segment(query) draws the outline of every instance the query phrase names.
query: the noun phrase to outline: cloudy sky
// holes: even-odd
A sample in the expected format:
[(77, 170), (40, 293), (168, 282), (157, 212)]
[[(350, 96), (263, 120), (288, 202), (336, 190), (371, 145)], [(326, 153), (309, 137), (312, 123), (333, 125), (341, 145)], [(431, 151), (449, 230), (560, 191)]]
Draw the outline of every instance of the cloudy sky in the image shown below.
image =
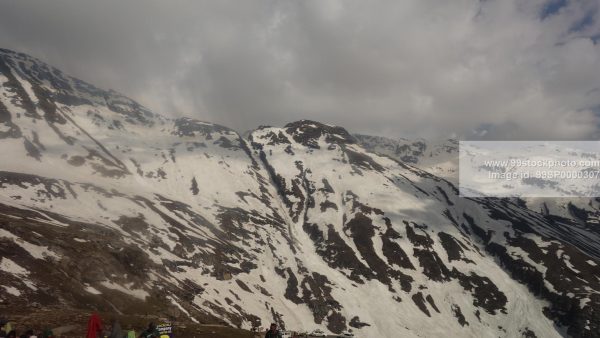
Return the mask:
[(304, 118), (346, 126), (350, 131), (394, 136), (434, 138), (452, 136), (471, 138), (476, 134), (491, 138), (548, 139), (600, 138), (600, 1), (534, 0), (437, 1), (421, 0), (378, 1), (330, 0), (294, 1), (72, 0), (0, 0), (0, 46), (28, 53), (95, 85), (120, 91), (159, 113), (174, 116), (192, 116), (246, 131), (261, 124), (278, 125)]

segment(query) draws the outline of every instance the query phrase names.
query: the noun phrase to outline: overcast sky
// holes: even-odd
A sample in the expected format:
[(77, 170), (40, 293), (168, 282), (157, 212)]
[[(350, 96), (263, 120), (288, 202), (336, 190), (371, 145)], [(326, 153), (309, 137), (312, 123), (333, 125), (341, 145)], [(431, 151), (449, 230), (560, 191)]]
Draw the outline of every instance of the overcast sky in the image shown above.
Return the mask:
[(574, 139), (597, 138), (600, 121), (600, 1), (527, 0), (443, 1), (414, 0), (374, 1), (333, 0), (293, 1), (65, 0), (0, 0), (0, 46), (28, 53), (90, 83), (122, 92), (159, 113), (174, 116), (189, 116), (226, 125), (242, 131), (264, 124), (277, 125), (304, 118), (341, 125), (352, 131), (393, 136), (434, 138), (452, 136), (472, 138), (475, 133), (493, 138), (550, 139)]

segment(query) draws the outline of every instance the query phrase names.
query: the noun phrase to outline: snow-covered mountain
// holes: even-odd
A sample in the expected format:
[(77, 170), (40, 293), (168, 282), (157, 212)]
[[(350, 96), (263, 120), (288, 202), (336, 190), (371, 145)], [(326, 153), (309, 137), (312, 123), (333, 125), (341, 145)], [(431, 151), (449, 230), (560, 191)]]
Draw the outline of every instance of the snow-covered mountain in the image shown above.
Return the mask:
[(372, 151), (361, 138), (350, 135), (344, 128), (302, 120), (282, 127), (261, 127), (244, 138), (230, 128), (186, 118), (166, 118), (115, 92), (102, 90), (69, 76), (27, 55), (0, 49), (0, 252), (0, 312), (12, 307), (91, 308), (124, 313), (160, 313), (202, 321), (221, 320), (238, 327), (265, 326), (273, 320), (294, 331), (320, 328), (334, 334), (351, 328), (359, 337), (432, 337), (441, 336), (482, 337), (558, 337), (566, 334), (584, 337), (600, 337), (600, 244), (595, 237), (586, 242), (568, 237), (564, 224), (512, 200), (459, 198), (454, 184), (438, 175)]
[[(557, 198), (527, 197), (518, 199), (512, 199), (514, 203), (524, 205), (531, 210), (541, 214), (555, 223), (555, 235), (566, 241), (574, 243), (596, 257), (600, 257), (600, 252), (597, 248), (600, 241), (600, 198)], [(414, 166), (447, 180), (457, 186), (459, 181), (459, 150), (458, 141), (453, 139), (428, 141), (423, 139), (411, 140), (401, 138), (393, 139), (379, 136), (359, 135), (354, 135), (361, 146), (368, 150), (384, 155)], [(522, 154), (524, 158), (534, 158), (539, 152), (533, 151)], [(576, 158), (584, 155), (569, 151), (569, 158)], [(557, 152), (567, 152), (563, 149), (556, 149)], [(552, 190), (546, 193), (552, 194)], [(509, 154), (504, 155), (508, 158)]]
[(434, 141), (430, 141), (423, 139), (410, 140), (403, 138), (392, 139), (387, 137), (366, 135), (362, 134), (355, 134), (358, 143), (367, 150), (373, 152), (391, 157), (397, 160), (417, 167), (449, 181), (458, 186), (459, 144), (456, 139), (449, 139)]

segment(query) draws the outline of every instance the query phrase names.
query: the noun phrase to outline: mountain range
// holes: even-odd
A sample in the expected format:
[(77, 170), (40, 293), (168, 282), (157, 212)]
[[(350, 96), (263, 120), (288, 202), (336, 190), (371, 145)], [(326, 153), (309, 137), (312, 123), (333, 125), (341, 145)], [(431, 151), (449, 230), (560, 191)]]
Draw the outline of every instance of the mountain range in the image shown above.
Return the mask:
[(244, 135), (224, 126), (188, 118), (172, 118), (158, 114), (114, 91), (104, 90), (70, 76), (34, 57), (0, 48), (0, 288), (0, 313), (13, 308), (89, 309), (119, 313), (159, 313), (196, 322), (219, 321), (245, 329), (276, 323), (287, 329), (308, 331), (319, 328), (331, 334), (351, 330), (359, 337), (562, 337), (600, 337), (600, 199), (511, 199), (459, 197), (457, 186), (457, 141), (431, 142), (352, 134), (342, 127), (302, 119), (280, 127), (262, 126)]

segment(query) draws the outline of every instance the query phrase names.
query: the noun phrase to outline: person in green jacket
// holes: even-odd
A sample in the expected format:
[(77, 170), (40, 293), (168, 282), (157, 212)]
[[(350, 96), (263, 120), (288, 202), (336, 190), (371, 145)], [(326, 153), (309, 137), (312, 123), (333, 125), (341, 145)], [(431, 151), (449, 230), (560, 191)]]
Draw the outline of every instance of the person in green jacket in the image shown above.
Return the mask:
[(266, 332), (265, 337), (266, 338), (282, 338), (282, 335), (280, 331), (278, 330), (277, 325), (278, 324), (273, 323), (270, 325), (270, 329)]

